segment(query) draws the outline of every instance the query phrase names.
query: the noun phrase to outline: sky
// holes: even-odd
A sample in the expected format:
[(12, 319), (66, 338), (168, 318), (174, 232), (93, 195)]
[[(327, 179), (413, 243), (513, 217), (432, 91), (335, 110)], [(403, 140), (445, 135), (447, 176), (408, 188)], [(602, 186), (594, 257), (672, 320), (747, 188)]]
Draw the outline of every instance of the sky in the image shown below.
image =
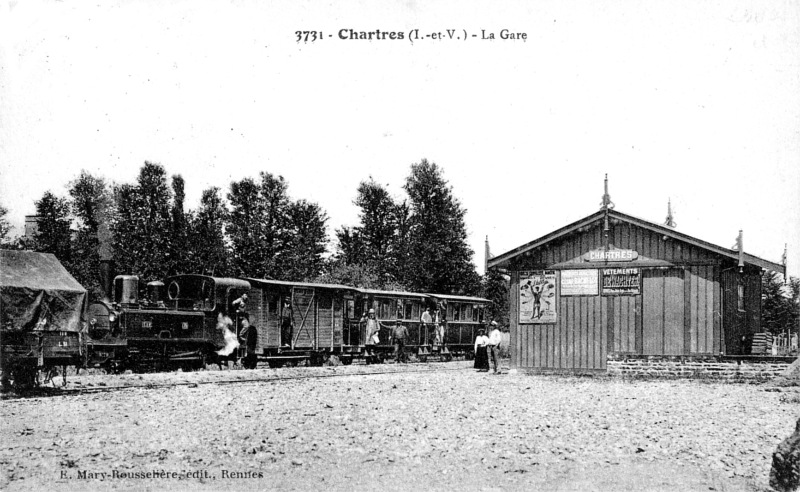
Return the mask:
[[(34, 202), (47, 190), (66, 197), (68, 184), (84, 169), (113, 183), (133, 183), (144, 161), (156, 162), (186, 180), (187, 208), (197, 207), (202, 190), (268, 171), (286, 178), (292, 198), (318, 202), (327, 213), (330, 237), (338, 226), (357, 224), (358, 210), (353, 202), (358, 183), (372, 177), (400, 200), (411, 165), (425, 158), (438, 164), (467, 213), (465, 218), (478, 272), (483, 272), (484, 238), (488, 236), (492, 254), (501, 254), (595, 212), (600, 207), (605, 173), (616, 210), (662, 224), (671, 200), (678, 231), (729, 248), (742, 228), (746, 252), (779, 263), (786, 243), (790, 275), (800, 276), (800, 1), (639, 1), (635, 0), (370, 2), (234, 1), (29, 1), (0, 4), (0, 200), (20, 235), (25, 215), (35, 213)], [(357, 32), (402, 32), (404, 39), (340, 39), (352, 29)], [(296, 30), (322, 32), (317, 42), (297, 42)], [(499, 39), (502, 30), (525, 34), (526, 39)]]

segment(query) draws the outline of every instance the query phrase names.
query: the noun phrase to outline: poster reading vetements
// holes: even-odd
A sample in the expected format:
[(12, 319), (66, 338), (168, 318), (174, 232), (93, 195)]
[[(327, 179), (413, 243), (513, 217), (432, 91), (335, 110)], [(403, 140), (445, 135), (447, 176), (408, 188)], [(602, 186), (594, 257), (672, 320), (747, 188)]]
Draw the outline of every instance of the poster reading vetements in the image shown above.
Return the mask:
[(606, 295), (639, 294), (640, 290), (640, 269), (636, 268), (608, 268), (602, 270), (602, 287), (601, 294)]
[(556, 273), (552, 270), (537, 270), (539, 271), (520, 272), (520, 294), (519, 322), (540, 324), (556, 322), (555, 294), (556, 290)]

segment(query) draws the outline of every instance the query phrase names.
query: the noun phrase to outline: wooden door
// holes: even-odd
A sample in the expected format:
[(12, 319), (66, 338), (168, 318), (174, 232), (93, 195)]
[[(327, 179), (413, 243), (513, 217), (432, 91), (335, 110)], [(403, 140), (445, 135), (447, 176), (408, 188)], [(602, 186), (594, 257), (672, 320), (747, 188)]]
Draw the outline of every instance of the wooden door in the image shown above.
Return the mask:
[(684, 275), (682, 269), (650, 269), (643, 271), (643, 284), (642, 288), (643, 304), (642, 320), (643, 350), (643, 355), (684, 355), (684, 311), (685, 307), (684, 292)]

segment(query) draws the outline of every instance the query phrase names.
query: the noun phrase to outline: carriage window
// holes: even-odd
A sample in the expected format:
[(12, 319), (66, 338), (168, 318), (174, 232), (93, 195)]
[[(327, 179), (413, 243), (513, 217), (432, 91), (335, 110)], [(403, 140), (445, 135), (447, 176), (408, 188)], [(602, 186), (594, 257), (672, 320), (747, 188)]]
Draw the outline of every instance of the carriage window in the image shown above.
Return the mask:
[(347, 299), (346, 302), (346, 310), (345, 317), (350, 317), (355, 316), (354, 310), (355, 308), (355, 301), (352, 299)]
[(745, 290), (744, 285), (740, 283), (738, 286), (738, 288), (737, 307), (739, 311), (745, 311)]
[(391, 300), (386, 300), (383, 304), (384, 317), (388, 319), (393, 318), (395, 317), (395, 313), (393, 310), (394, 304)]
[(455, 320), (454, 315), (454, 308), (452, 304), (451, 304), (447, 306), (447, 318), (451, 320)]
[(464, 305), (465, 314), (463, 318), (465, 321), (469, 321), (473, 319), (472, 306), (473, 305)]
[(413, 304), (411, 303), (406, 303), (405, 306), (405, 312), (404, 319), (414, 319), (413, 312)]
[(319, 309), (331, 309), (332, 305), (331, 301), (332, 299), (330, 297), (326, 296), (320, 296), (319, 299), (319, 306), (318, 304)]
[(478, 322), (479, 318), (479, 306), (476, 305), (472, 307), (472, 321), (474, 322)]
[(268, 311), (271, 313), (277, 313), (278, 309), (278, 305), (277, 298), (273, 297), (271, 297), (268, 302)]
[(460, 306), (457, 304), (451, 304), (448, 308), (448, 310), (452, 310), (452, 315), (449, 317), (454, 321), (459, 321), (460, 319)]

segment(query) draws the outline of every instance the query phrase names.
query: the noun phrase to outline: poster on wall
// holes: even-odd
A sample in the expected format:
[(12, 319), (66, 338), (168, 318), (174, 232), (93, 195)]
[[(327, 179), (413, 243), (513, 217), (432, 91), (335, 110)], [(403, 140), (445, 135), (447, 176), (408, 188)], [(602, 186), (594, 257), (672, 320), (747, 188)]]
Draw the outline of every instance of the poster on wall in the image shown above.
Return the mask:
[(640, 269), (636, 268), (607, 268), (602, 270), (602, 295), (634, 295), (640, 293)]
[(581, 269), (579, 270), (562, 270), (560, 281), (560, 292), (562, 296), (594, 296), (598, 295), (598, 269)]
[(536, 324), (555, 323), (556, 319), (555, 295), (556, 291), (556, 272), (552, 270), (539, 270), (537, 271), (520, 272), (520, 294), (519, 322)]

